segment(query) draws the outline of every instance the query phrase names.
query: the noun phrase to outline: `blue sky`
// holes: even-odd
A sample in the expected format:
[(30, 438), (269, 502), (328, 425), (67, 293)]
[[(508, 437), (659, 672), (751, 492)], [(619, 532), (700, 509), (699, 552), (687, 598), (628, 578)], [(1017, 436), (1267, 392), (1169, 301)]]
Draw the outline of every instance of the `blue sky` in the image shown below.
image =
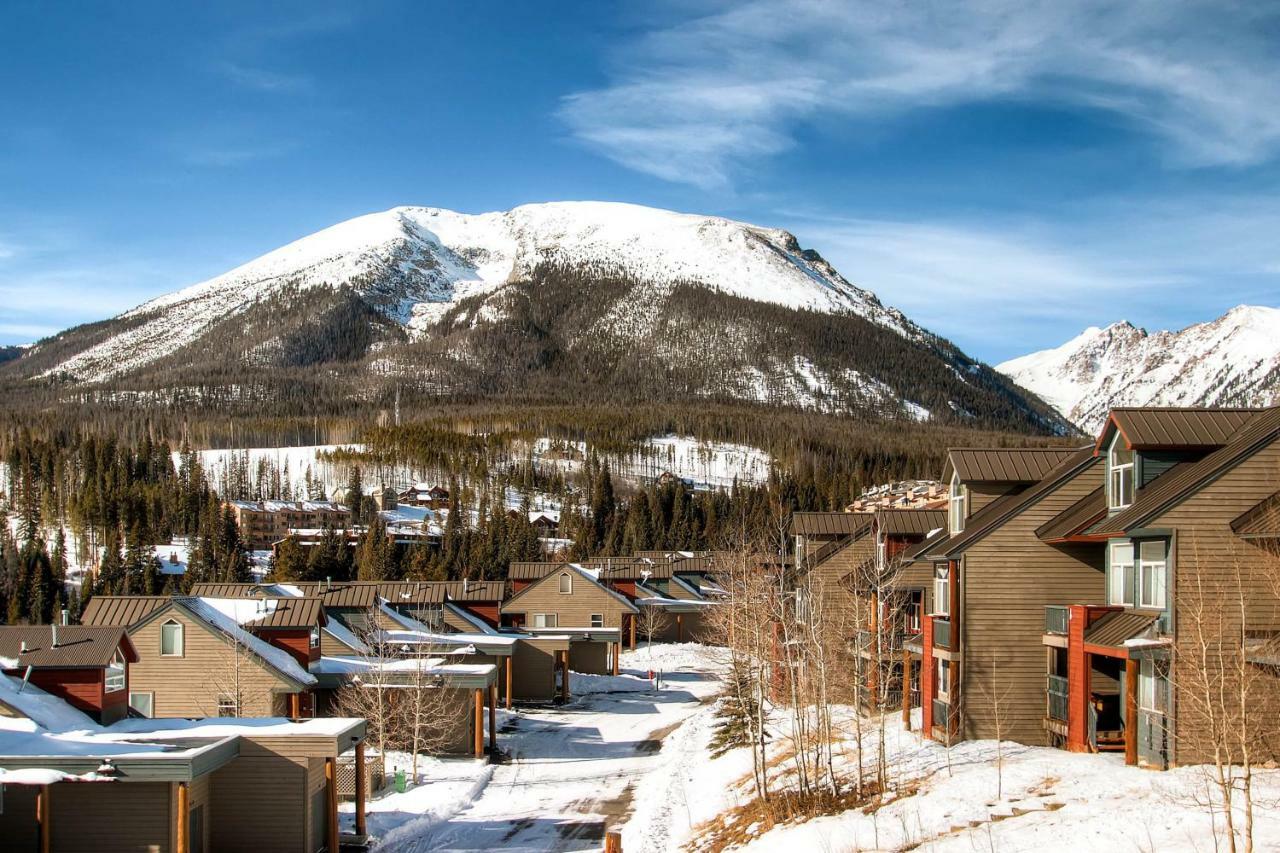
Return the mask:
[(1239, 303), (1280, 305), (1280, 3), (994, 2), (915, 4), (773, 0), (634, 4), (469, 2), (52, 4), (3, 0), (0, 20), (0, 343), (26, 341), (73, 324), (106, 317), (156, 295), (199, 281), (341, 219), (403, 203), (477, 212), (560, 198), (622, 200), (785, 227), (836, 264), (846, 277), (991, 362), (1060, 343), (1086, 327), (1126, 319), (1155, 330), (1210, 319)]

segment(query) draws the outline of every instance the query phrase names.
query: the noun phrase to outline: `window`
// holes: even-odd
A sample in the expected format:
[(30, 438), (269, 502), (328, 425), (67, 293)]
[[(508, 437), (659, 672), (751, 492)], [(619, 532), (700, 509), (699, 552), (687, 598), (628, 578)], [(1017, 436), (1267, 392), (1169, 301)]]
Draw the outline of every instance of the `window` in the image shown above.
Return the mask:
[(1139, 546), (1140, 567), (1139, 572), (1141, 581), (1139, 598), (1141, 607), (1164, 610), (1166, 602), (1166, 583), (1167, 573), (1166, 544), (1164, 540), (1144, 541)]
[(950, 594), (950, 563), (937, 563), (934, 569), (933, 598), (933, 607), (932, 611), (934, 615), (943, 616), (949, 616)]
[(1111, 543), (1109, 553), (1108, 604), (1134, 606), (1135, 567), (1133, 542), (1120, 541)]
[(604, 628), (604, 618), (603, 614), (590, 614), (590, 627), (595, 628)]
[(950, 673), (951, 661), (943, 659), (936, 659), (937, 667), (937, 698), (941, 701), (949, 703)]
[(552, 613), (548, 614), (540, 613), (535, 613), (533, 616), (533, 627), (538, 628), (554, 628), (558, 627), (558, 614)]
[(239, 705), (234, 696), (228, 695), (220, 695), (218, 698), (218, 717), (239, 717)]
[(161, 625), (161, 648), (160, 655), (165, 656), (184, 656), (184, 629), (181, 623), (171, 620)]
[(1139, 664), (1138, 695), (1138, 706), (1145, 711), (1162, 714), (1167, 713), (1168, 698), (1167, 671), (1167, 663), (1144, 658)]
[(950, 484), (949, 515), (949, 532), (953, 535), (963, 531), (967, 514), (967, 486), (961, 483), (958, 474), (954, 473)]
[(572, 594), (572, 577), (567, 573), (562, 573), (559, 577), (559, 594)]
[(1135, 483), (1134, 479), (1135, 463), (1134, 450), (1123, 448), (1121, 435), (1117, 431), (1108, 452), (1108, 506), (1112, 509), (1121, 509), (1133, 504)]
[(126, 663), (122, 655), (117, 650), (106, 670), (105, 683), (105, 692), (116, 692), (126, 688)]
[(129, 692), (129, 707), (143, 717), (150, 718), (154, 716), (154, 694), (150, 692)]
[(321, 643), (321, 633), (318, 626), (313, 626), (310, 632), (309, 639), (309, 649), (315, 649), (319, 647)]

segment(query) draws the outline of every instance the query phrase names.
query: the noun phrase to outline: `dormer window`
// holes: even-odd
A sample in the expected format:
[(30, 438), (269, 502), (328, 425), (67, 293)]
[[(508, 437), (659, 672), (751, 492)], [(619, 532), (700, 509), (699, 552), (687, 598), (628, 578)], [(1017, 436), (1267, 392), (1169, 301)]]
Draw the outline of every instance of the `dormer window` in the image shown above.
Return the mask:
[(955, 535), (963, 531), (967, 514), (967, 487), (961, 482), (957, 472), (951, 478), (949, 508), (949, 531), (951, 535)]
[(1133, 503), (1135, 487), (1135, 454), (1133, 450), (1124, 447), (1121, 435), (1118, 430), (1113, 439), (1108, 452), (1108, 481), (1107, 491), (1109, 509), (1125, 509)]

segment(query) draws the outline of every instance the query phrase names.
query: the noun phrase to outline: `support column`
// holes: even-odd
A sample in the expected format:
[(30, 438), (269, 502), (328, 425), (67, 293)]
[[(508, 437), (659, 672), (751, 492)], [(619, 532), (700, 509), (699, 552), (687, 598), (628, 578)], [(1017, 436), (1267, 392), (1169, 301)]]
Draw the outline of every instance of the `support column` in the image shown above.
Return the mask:
[(910, 731), (911, 691), (912, 663), (910, 651), (904, 649), (902, 655), (902, 674), (901, 681), (902, 703), (902, 719), (904, 730)]
[(617, 676), (620, 674), (620, 662), (621, 642), (611, 644), (612, 652), (612, 675)]
[(189, 853), (191, 846), (191, 841), (189, 837), (190, 822), (189, 817), (189, 788), (187, 782), (177, 782), (177, 803), (176, 816), (176, 853)]
[(52, 846), (51, 789), (50, 785), (41, 785), (37, 794), (37, 820), (39, 824), (39, 848), (42, 853), (51, 853)]
[(932, 739), (932, 730), (934, 723), (932, 718), (933, 700), (935, 695), (933, 653), (933, 632), (934, 620), (933, 616), (929, 615), (923, 618), (922, 627), (922, 655), (920, 667), (920, 686), (922, 717), (922, 734), (925, 738)]
[(636, 649), (636, 618), (635, 614), (629, 614), (628, 617), (630, 627), (629, 630), (629, 647), (632, 651)]
[(1067, 750), (1074, 752), (1087, 752), (1091, 749), (1088, 740), (1089, 696), (1091, 677), (1091, 656), (1084, 652), (1084, 635), (1088, 620), (1087, 608), (1082, 605), (1071, 605), (1069, 609), (1067, 664), (1068, 691), (1067, 708)]
[(562, 675), (560, 691), (560, 697), (562, 702), (568, 702), (570, 691), (570, 686), (569, 651), (565, 650), (559, 653), (561, 657), (561, 669)]
[(481, 758), (484, 754), (484, 706), (483, 689), (477, 688), (474, 692), (474, 757)]
[(1139, 665), (1137, 660), (1130, 658), (1125, 660), (1125, 765), (1136, 765), (1138, 761), (1137, 749), (1138, 745), (1138, 719), (1137, 700)]
[(294, 719), (297, 719), (301, 717), (300, 703), (300, 694), (296, 693), (291, 693), (289, 696), (289, 716)]
[(326, 799), (326, 820), (327, 846), (330, 853), (337, 853), (339, 848), (338, 803), (336, 758), (331, 757), (325, 757)]
[(357, 835), (363, 836), (367, 835), (366, 820), (366, 799), (367, 777), (365, 746), (364, 741), (359, 741), (355, 747), (355, 831)]
[(677, 631), (676, 636), (676, 641), (679, 643), (683, 642), (683, 614), (677, 612), (676, 617), (676, 627)]
[(505, 661), (505, 703), (508, 710), (512, 709), (513, 705), (512, 690), (513, 686), (512, 665), (512, 656), (508, 655)]
[(490, 750), (495, 751), (497, 747), (496, 740), (497, 727), (496, 718), (497, 694), (497, 685), (496, 681), (489, 689), (489, 744)]

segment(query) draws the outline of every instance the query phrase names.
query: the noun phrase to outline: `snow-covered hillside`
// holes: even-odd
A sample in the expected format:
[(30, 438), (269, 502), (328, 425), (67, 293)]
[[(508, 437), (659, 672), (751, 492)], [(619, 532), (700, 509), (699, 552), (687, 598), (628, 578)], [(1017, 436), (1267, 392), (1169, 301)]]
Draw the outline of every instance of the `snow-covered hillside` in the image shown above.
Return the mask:
[(663, 289), (685, 281), (751, 300), (824, 312), (853, 313), (913, 338), (921, 332), (896, 310), (883, 307), (874, 295), (851, 284), (816, 254), (802, 250), (791, 233), (715, 217), (684, 214), (628, 204), (593, 202), (560, 202), (521, 206), (508, 211), (471, 215), (438, 208), (402, 207), (358, 217), (307, 236), (212, 279), (147, 302), (122, 316), (122, 330), (47, 369), (44, 374), (68, 374), (85, 381), (98, 381), (150, 364), (194, 341), (214, 325), (291, 289), (350, 286), (413, 334), (420, 332), (463, 298), (490, 292), (547, 261), (618, 269), (651, 285), (656, 302)]
[(1145, 405), (1268, 405), (1280, 401), (1280, 308), (1239, 306), (1214, 321), (1192, 325), (1182, 330), (1150, 333), (1123, 321), (1104, 328), (1092, 327), (1059, 347), (1023, 356), (998, 365), (996, 369), (1035, 393), (1084, 430), (1097, 431), (1110, 407)]

